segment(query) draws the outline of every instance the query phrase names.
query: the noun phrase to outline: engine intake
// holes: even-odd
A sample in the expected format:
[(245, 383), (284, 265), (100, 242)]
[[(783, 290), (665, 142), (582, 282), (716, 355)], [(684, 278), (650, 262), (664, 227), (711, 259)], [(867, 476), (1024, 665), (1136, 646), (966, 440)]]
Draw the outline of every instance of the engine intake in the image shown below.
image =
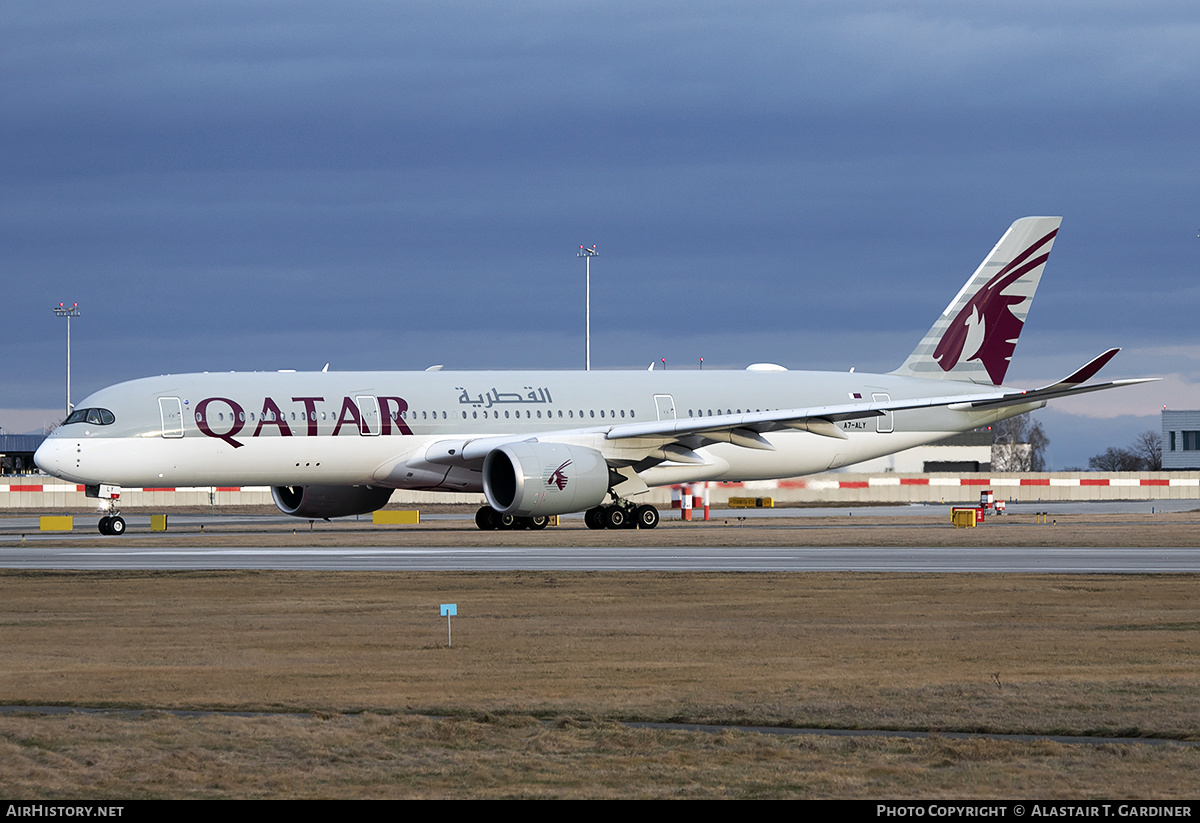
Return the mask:
[(498, 513), (522, 516), (563, 514), (592, 508), (604, 500), (610, 486), (608, 465), (599, 452), (590, 448), (538, 442), (520, 442), (499, 447), (486, 454), (483, 469), (483, 487), (488, 502)]
[(311, 486), (278, 486), (271, 489), (274, 503), (285, 514), (308, 519), (320, 518), (325, 519), (369, 513), (379, 509), (386, 505), (392, 494), (393, 489), (368, 486), (349, 486), (315, 485)]

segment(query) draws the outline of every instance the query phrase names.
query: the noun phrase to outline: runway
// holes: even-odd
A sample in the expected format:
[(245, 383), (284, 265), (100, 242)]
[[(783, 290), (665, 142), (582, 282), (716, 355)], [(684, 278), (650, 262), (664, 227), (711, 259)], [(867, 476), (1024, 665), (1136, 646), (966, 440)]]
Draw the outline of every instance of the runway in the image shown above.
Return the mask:
[(198, 570), (227, 569), (360, 571), (373, 570), (454, 571), (548, 570), (577, 571), (704, 571), (791, 572), (820, 571), (964, 573), (1200, 573), (1200, 548), (1145, 548), (1103, 547), (973, 548), (755, 547), (656, 547), (634, 546), (602, 547), (543, 546), (453, 547), (394, 547), (266, 548), (247, 545), (206, 548), (164, 548), (148, 540), (91, 547), (42, 547), (35, 541), (0, 544), (0, 568), (18, 569), (139, 570)]
[(170, 514), (170, 532), (150, 532), (149, 514), (128, 515), (129, 532), (121, 537), (102, 537), (95, 532), (89, 515), (77, 516), (73, 532), (40, 533), (36, 516), (17, 515), (0, 519), (0, 568), (107, 570), (348, 570), (477, 571), (520, 570), (622, 571), (791, 571), (1053, 573), (1200, 573), (1200, 516), (1193, 514), (1197, 501), (1135, 502), (1057, 506), (1037, 525), (1031, 509), (989, 520), (989, 526), (959, 531), (948, 527), (949, 507), (907, 506), (842, 509), (789, 509), (714, 512), (714, 523), (691, 525), (667, 520), (652, 533), (583, 530), (580, 518), (565, 518), (563, 527), (539, 532), (478, 532), (471, 513), (423, 514), (420, 527), (378, 528), (367, 518), (310, 523), (281, 515), (216, 512)]

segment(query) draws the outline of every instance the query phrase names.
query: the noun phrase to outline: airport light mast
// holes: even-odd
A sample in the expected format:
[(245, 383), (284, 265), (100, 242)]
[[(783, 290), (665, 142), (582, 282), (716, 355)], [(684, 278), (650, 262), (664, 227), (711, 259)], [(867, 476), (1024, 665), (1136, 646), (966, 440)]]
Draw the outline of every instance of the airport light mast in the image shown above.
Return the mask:
[(71, 395), (71, 359), (70, 326), (71, 318), (80, 316), (78, 304), (74, 303), (68, 307), (63, 302), (53, 309), (56, 316), (65, 318), (67, 323), (66, 344), (66, 416), (70, 415), (72, 410)]
[(586, 274), (585, 285), (585, 371), (590, 371), (590, 262), (591, 258), (598, 255), (595, 244), (589, 248), (581, 245), (578, 257), (585, 258), (585, 270)]

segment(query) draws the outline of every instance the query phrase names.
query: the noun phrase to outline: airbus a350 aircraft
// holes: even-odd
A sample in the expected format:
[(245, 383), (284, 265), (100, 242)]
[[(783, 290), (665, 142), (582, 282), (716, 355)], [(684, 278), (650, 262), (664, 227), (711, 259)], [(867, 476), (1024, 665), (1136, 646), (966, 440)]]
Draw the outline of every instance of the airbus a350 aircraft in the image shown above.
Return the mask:
[[(1042, 407), (1050, 399), (1142, 382), (1138, 379), (1084, 385), (1117, 351), (1109, 350), (1057, 383), (1026, 391), (1001, 386), (1061, 220), (1056, 217), (1027, 217), (1014, 222), (901, 366), (888, 374), (797, 372), (761, 363), (742, 371), (426, 372), (210, 373), (160, 376), (125, 382), (90, 395), (45, 441), (34, 457), (41, 470), (86, 486), (88, 495), (115, 501), (121, 487), (268, 485), (280, 510), (301, 518), (327, 518), (371, 512), (384, 506), (395, 488), (484, 493), (488, 502), (475, 517), (480, 528), (543, 528), (549, 515), (583, 511), (589, 528), (655, 527), (658, 511), (635, 500), (650, 487), (696, 481), (740, 481), (788, 477), (818, 472), (907, 449)], [(110, 501), (110, 513), (100, 520), (101, 533), (121, 534), (126, 524)]]

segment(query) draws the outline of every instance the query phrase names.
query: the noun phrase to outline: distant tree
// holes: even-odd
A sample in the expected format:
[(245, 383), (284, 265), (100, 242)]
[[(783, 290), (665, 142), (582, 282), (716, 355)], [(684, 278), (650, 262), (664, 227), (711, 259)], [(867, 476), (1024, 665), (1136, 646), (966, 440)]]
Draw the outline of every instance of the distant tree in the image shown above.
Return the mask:
[(1088, 470), (1103, 471), (1156, 471), (1162, 469), (1162, 443), (1161, 434), (1154, 430), (1147, 430), (1139, 435), (1129, 448), (1110, 447), (1104, 452), (1088, 459)]
[(1143, 459), (1145, 470), (1157, 471), (1162, 469), (1162, 457), (1163, 443), (1160, 431), (1151, 429), (1139, 434), (1130, 448)]
[(1114, 447), (1110, 447), (1104, 452), (1088, 459), (1088, 470), (1113, 472), (1132, 471), (1141, 471), (1144, 467), (1143, 458), (1132, 450)]
[(1031, 415), (1027, 413), (993, 424), (992, 470), (1008, 472), (1039, 471), (1046, 471), (1045, 454), (1050, 442), (1039, 422), (1032, 420)]
[(1029, 471), (1042, 472), (1047, 470), (1045, 456), (1050, 442), (1039, 422), (1031, 420), (1026, 437), (1030, 446), (1029, 459)]

